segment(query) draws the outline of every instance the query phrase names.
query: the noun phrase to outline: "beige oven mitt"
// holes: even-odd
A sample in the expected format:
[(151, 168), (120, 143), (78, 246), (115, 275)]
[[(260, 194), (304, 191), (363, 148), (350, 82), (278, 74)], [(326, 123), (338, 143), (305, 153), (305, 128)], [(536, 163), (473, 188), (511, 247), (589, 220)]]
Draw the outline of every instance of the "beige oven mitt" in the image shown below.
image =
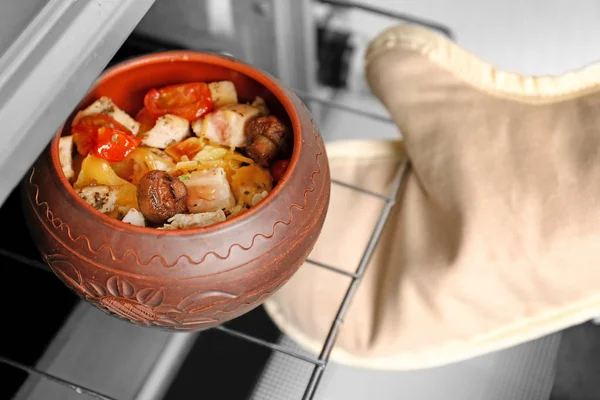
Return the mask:
[[(407, 370), (441, 365), (515, 345), (591, 319), (600, 314), (600, 64), (554, 77), (528, 77), (495, 69), (451, 41), (427, 29), (408, 25), (389, 28), (370, 43), (366, 59), (366, 75), (373, 93), (387, 107), (404, 138), (404, 142), (329, 143), (332, 177), (385, 193), (405, 154), (412, 166), (397, 198), (397, 203), (340, 332), (331, 358), (340, 363), (379, 369)], [(265, 304), (267, 311), (280, 328), (307, 349), (318, 354), (349, 280), (307, 262), (294, 278)], [(383, 204), (334, 184), (329, 214), (322, 235), (309, 258), (354, 271)]]

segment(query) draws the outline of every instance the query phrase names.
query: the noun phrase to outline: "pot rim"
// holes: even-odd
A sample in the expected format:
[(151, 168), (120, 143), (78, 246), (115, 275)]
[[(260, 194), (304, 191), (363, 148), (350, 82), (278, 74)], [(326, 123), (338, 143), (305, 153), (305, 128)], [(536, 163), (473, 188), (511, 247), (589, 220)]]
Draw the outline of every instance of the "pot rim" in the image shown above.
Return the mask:
[(64, 124), (60, 127), (51, 143), (50, 154), (54, 171), (57, 175), (60, 183), (72, 198), (107, 226), (121, 230), (143, 235), (185, 236), (211, 232), (231, 227), (253, 217), (262, 209), (270, 206), (276, 196), (284, 190), (291, 174), (297, 165), (302, 147), (302, 132), (300, 118), (290, 98), (283, 88), (288, 88), (261, 69), (231, 57), (214, 53), (191, 50), (168, 50), (134, 57), (114, 65), (103, 72), (88, 91), (88, 93), (101, 82), (107, 79), (118, 75), (124, 71), (134, 69), (140, 66), (164, 63), (180, 62), (203, 63), (223, 67), (240, 73), (254, 80), (266, 88), (282, 105), (289, 118), (293, 134), (294, 144), (289, 166), (284, 175), (267, 197), (244, 213), (222, 222), (204, 227), (191, 228), (176, 230), (158, 229), (154, 227), (142, 227), (128, 224), (99, 212), (79, 197), (63, 172), (59, 156), (59, 140), (64, 128)]

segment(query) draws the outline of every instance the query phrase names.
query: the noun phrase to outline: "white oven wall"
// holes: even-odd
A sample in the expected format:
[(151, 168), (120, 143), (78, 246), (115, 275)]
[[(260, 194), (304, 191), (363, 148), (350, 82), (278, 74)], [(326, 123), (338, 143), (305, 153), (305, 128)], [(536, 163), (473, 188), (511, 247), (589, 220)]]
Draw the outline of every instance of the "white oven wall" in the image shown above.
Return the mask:
[[(600, 2), (593, 0), (582, 0), (575, 2), (564, 0), (527, 0), (482, 1), (478, 0), (367, 0), (363, 2), (381, 8), (413, 15), (443, 24), (451, 28), (458, 43), (481, 58), (502, 69), (530, 75), (553, 75), (580, 68), (600, 60)], [(358, 46), (353, 58), (350, 90), (337, 93), (336, 100), (351, 105), (375, 112), (385, 112), (381, 106), (369, 93), (363, 78), (362, 59), (367, 41), (388, 26), (400, 23), (396, 20), (352, 9), (336, 20), (336, 26), (347, 25), (355, 34), (355, 42)], [(377, 122), (374, 130), (372, 121), (343, 112), (329, 110), (328, 118), (322, 125), (325, 137), (333, 140), (348, 137), (366, 137), (392, 138), (398, 136), (398, 131)]]
[(136, 32), (167, 42), (176, 43), (191, 49), (224, 52), (250, 63), (279, 78), (290, 87), (306, 91), (312, 90), (315, 69), (314, 40), (310, 15), (312, 9), (310, 0), (157, 0), (136, 28)]

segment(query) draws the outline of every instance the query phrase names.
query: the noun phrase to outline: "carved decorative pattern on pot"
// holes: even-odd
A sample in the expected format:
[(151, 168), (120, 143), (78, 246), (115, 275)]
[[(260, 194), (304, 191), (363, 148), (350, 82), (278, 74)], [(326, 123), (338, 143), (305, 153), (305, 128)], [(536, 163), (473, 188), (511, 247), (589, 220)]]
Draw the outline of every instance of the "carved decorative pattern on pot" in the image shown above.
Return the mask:
[(250, 304), (257, 300), (239, 304), (237, 295), (219, 290), (200, 291), (187, 296), (175, 305), (165, 304), (165, 288), (144, 288), (137, 291), (132, 283), (120, 276), (110, 276), (104, 284), (84, 279), (76, 267), (63, 254), (54, 254), (46, 257), (47, 262), (58, 276), (76, 293), (102, 310), (128, 320), (138, 325), (172, 327), (180, 329), (192, 329), (204, 324), (213, 324), (219, 322), (218, 314), (232, 312), (238, 309), (242, 304)]

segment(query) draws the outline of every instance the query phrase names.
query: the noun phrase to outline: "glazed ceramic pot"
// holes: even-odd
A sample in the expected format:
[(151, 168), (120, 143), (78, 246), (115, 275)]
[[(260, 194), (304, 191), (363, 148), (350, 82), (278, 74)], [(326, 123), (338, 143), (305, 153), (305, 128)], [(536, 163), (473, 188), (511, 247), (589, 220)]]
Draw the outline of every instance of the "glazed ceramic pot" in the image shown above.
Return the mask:
[[(329, 205), (330, 179), (328, 162), (323, 141), (308, 110), (296, 95), (277, 80), (247, 64), (219, 55), (187, 51), (150, 54), (124, 62), (106, 71), (97, 81), (35, 163), (21, 185), (24, 209), (30, 231), (43, 258), (62, 281), (84, 299), (104, 311), (140, 325), (186, 330), (201, 330), (222, 324), (255, 308), (286, 283), (305, 260), (320, 232)], [(68, 135), (73, 114), (102, 96), (109, 96), (122, 109), (132, 115), (142, 107), (144, 94), (152, 88), (180, 82), (230, 80), (234, 82), (241, 102), (259, 96), (264, 97), (271, 111), (292, 126), (294, 138), (293, 154), (286, 174), (266, 199), (242, 215), (209, 227), (170, 231), (129, 225), (100, 213), (79, 198), (62, 172), (58, 151), (58, 139), (61, 134)]]

